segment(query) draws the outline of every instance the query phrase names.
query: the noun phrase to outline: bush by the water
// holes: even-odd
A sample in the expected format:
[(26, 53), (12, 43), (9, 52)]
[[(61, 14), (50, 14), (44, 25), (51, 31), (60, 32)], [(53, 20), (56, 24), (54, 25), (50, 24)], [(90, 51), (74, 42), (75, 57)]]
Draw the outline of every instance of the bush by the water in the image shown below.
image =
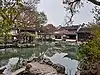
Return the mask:
[[(97, 75), (100, 75), (100, 74), (95, 74), (99, 72), (98, 69), (99, 67), (100, 69), (100, 64), (99, 66), (95, 65), (98, 64), (100, 60), (100, 29), (99, 31), (100, 27), (100, 26), (95, 26), (94, 31), (91, 33), (94, 35), (93, 38), (86, 43), (84, 43), (81, 45), (80, 46), (78, 52), (78, 58), (80, 62), (80, 66), (79, 67), (82, 73), (85, 73), (81, 75), (95, 75), (93, 74)], [(94, 73), (92, 73), (93, 71)], [(95, 69), (95, 72), (94, 71)]]

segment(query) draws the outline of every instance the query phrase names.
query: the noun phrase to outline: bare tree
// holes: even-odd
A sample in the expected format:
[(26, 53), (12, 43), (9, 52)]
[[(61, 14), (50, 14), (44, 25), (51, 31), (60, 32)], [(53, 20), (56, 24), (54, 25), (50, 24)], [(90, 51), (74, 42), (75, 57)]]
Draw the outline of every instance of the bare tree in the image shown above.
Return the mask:
[[(73, 22), (72, 19), (74, 15), (78, 12), (79, 12), (79, 10), (82, 6), (83, 8), (84, 2), (85, 0), (63, 0), (63, 4), (67, 5), (65, 7), (65, 8), (68, 13), (67, 12), (66, 18), (68, 18), (68, 21), (65, 23), (68, 24)], [(98, 6), (100, 6), (100, 0), (86, 0), (87, 1), (92, 3)], [(70, 13), (70, 14), (69, 15), (69, 13)]]
[(100, 24), (100, 8), (96, 6), (92, 9), (92, 13), (94, 14), (94, 23), (98, 24), (99, 26)]
[(24, 28), (25, 32), (25, 41), (27, 36), (26, 35), (26, 34), (27, 30), (26, 32), (27, 27), (32, 27), (33, 28), (37, 31), (41, 26), (43, 24), (47, 22), (47, 18), (45, 14), (43, 13), (45, 12), (39, 12), (35, 9), (37, 8), (31, 8), (31, 6), (24, 6), (24, 8), (20, 14), (17, 18), (17, 23), (19, 23), (20, 24), (18, 28), (22, 28), (20, 27)]

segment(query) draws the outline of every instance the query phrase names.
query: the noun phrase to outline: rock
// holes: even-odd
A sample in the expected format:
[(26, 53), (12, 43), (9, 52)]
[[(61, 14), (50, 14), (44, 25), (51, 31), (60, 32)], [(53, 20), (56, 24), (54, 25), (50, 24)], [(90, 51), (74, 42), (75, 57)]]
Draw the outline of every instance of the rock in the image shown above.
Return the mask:
[(43, 58), (41, 61), (41, 63), (46, 64), (52, 66), (53, 64), (50, 59), (46, 58)]
[(31, 71), (29, 70), (32, 68), (32, 64), (30, 63), (29, 62), (26, 66), (25, 71), (20, 75), (32, 75)]
[(30, 70), (32, 67), (31, 63), (28, 63), (26, 66), (25, 70), (27, 71), (31, 71)]
[(37, 57), (34, 57), (33, 60), (35, 62), (41, 60)]
[(57, 71), (59, 73), (65, 74), (65, 67), (63, 65), (57, 64), (53, 64), (53, 66)]
[(42, 75), (42, 72), (39, 70), (37, 69), (30, 72), (32, 73), (30, 74), (35, 75)]
[(65, 73), (65, 67), (63, 65), (57, 64), (53, 64), (50, 60), (49, 58), (43, 58), (41, 61), (42, 64), (46, 64), (51, 66), (56, 69), (58, 73), (66, 74)]
[[(65, 69), (64, 71), (65, 68), (61, 65), (59, 64), (55, 64), (51, 66), (46, 64), (41, 64), (38, 62), (32, 62), (28, 64), (27, 64), (26, 68), (24, 72), (23, 71), (19, 74), (16, 75), (66, 75), (65, 73)], [(54, 65), (55, 68), (53, 68)]]
[(65, 72), (65, 67), (63, 65), (57, 64), (53, 64), (52, 62), (49, 58), (45, 58), (41, 57), (39, 58), (36, 57), (35, 59), (34, 57), (32, 62), (28, 61), (31, 63), (26, 62), (28, 63), (26, 66), (25, 71), (20, 74), (17, 75), (66, 75)]
[(47, 74), (43, 74), (46, 75), (58, 75), (55, 73), (45, 73)]
[(4, 67), (0, 67), (0, 73), (1, 75), (6, 68), (6, 66), (2, 66)]

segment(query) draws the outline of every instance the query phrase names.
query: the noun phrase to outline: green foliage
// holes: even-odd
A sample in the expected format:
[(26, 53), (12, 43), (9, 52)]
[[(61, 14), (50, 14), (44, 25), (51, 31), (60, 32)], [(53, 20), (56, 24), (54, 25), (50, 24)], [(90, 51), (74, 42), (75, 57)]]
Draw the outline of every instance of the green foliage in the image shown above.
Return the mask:
[(19, 12), (23, 7), (23, 3), (22, 5), (21, 0), (15, 0), (14, 2), (5, 0), (3, 1), (1, 1), (0, 6), (0, 28), (1, 26), (0, 35), (1, 33), (0, 37), (4, 37), (4, 39), (5, 43), (10, 36), (9, 32), (10, 32), (12, 28), (16, 23), (16, 18), (19, 14)]
[(87, 64), (91, 64), (90, 65), (97, 61), (100, 61), (100, 7), (99, 9), (96, 5), (92, 11), (93, 15), (94, 13), (94, 17), (95, 23), (92, 24), (91, 22), (90, 26), (92, 30), (91, 33), (93, 35), (93, 39), (90, 40), (86, 43), (82, 43), (84, 44), (80, 45), (78, 53), (78, 59), (84, 61), (89, 63)]
[(94, 35), (93, 39), (88, 41), (87, 43), (82, 43), (84, 44), (80, 45), (78, 55), (78, 59), (80, 60), (84, 60), (85, 58), (85, 61), (89, 62), (91, 64), (95, 62), (100, 60), (100, 26), (98, 25), (94, 26), (93, 25), (93, 29), (94, 29), (92, 33)]
[[(16, 27), (14, 28), (18, 29), (22, 27), (24, 27), (26, 31), (26, 27), (34, 27), (34, 25), (36, 25), (35, 27), (39, 28), (40, 27), (47, 22), (47, 18), (45, 14), (43, 13), (45, 12), (38, 12), (36, 9), (36, 5), (41, 1), (39, 0), (27, 0), (29, 1), (21, 0), (15, 0), (11, 1), (11, 0), (10, 1), (6, 0), (2, 1), (2, 0), (0, 2), (0, 37), (3, 37), (3, 40), (6, 41), (8, 40), (11, 35), (9, 34), (12, 29), (12, 28)], [(31, 35), (30, 33), (29, 35)], [(32, 36), (34, 36), (33, 34)]]
[(47, 17), (44, 12), (40, 12), (39, 14), (38, 12), (37, 24), (42, 25), (40, 24), (45, 24), (47, 21)]

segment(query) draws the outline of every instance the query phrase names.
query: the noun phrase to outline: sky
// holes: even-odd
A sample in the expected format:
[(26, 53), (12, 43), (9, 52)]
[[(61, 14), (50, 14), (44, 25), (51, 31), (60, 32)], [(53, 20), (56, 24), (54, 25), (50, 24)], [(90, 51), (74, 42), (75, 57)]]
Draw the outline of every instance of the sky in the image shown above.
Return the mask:
[[(64, 19), (66, 14), (66, 12), (64, 8), (64, 5), (62, 3), (63, 0), (41, 0), (40, 4), (38, 6), (38, 10), (41, 11), (45, 11), (43, 12), (47, 15), (48, 21), (47, 23), (49, 24), (49, 23), (54, 25), (57, 26), (62, 25), (64, 23)], [(90, 12), (93, 7), (93, 4), (89, 3), (85, 3), (84, 7), (82, 9), (81, 7), (80, 13), (76, 14), (74, 18), (74, 22), (73, 25), (79, 25), (79, 24), (91, 22), (93, 19), (93, 14), (91, 13)]]

